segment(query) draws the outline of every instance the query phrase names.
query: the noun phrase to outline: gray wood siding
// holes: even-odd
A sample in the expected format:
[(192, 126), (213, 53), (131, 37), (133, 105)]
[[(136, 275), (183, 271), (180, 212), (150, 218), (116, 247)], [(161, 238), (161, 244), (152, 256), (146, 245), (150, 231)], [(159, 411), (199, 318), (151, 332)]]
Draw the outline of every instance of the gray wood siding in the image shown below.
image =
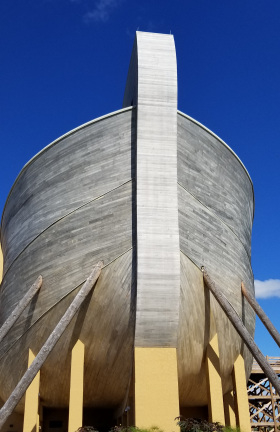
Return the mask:
[[(7, 397), (26, 368), (28, 348), (38, 351), (62, 315), (80, 285), (88, 275), (93, 264), (102, 258), (105, 267), (88, 309), (78, 314), (80, 324), (77, 328), (73, 323), (58, 345), (42, 370), (41, 381), (41, 395), (49, 405), (67, 406), (69, 395), (69, 366), (72, 343), (76, 336), (81, 338), (86, 346), (86, 378), (94, 384), (85, 394), (85, 404), (118, 406), (126, 395), (131, 374), (134, 336), (136, 289), (136, 259), (133, 253), (135, 240), (135, 110), (127, 110), (92, 124), (67, 136), (41, 153), (27, 165), (15, 183), (7, 202), (3, 223), (2, 239), (7, 246), (5, 250), (9, 262), (1, 286), (0, 322), (2, 324), (39, 273), (43, 275), (43, 285), (38, 295), (18, 320), (0, 346), (0, 392), (3, 399)], [(50, 168), (52, 159), (55, 167), (50, 175)], [(61, 390), (58, 394), (53, 388), (58, 385)], [(7, 374), (11, 376), (11, 380), (6, 380)], [(12, 220), (9, 224), (8, 213)]]
[(241, 290), (241, 281), (243, 281), (250, 292), (254, 293), (253, 278), (251, 267), (251, 235), (254, 207), (253, 187), (247, 172), (235, 154), (218, 138), (184, 114), (178, 112), (178, 196), (181, 260), (181, 295), (178, 343), (178, 367), (180, 404), (184, 406), (207, 405), (207, 392), (205, 376), (205, 350), (210, 339), (217, 329), (219, 340), (221, 370), (224, 393), (232, 388), (231, 373), (233, 363), (241, 351), (245, 356), (247, 378), (251, 368), (252, 358), (229, 321), (214, 299), (204, 289), (200, 267), (205, 266), (214, 281), (222, 287), (224, 293), (236, 310), (252, 335), (254, 334), (255, 314), (246, 302), (242, 301)]
[(189, 258), (181, 252), (181, 283), (180, 310), (177, 357), (178, 359), (178, 373), (180, 406), (196, 406), (207, 405), (206, 369), (205, 364), (205, 352), (209, 341), (214, 335), (216, 330), (214, 316), (210, 313), (209, 298), (207, 291), (205, 291), (201, 269), (191, 262)]
[[(252, 335), (254, 335), (255, 315), (249, 305), (242, 301), (241, 290), (241, 281), (243, 281), (250, 292), (254, 292), (253, 277), (249, 256), (244, 246), (230, 228), (225, 225), (217, 215), (203, 205), (178, 184), (179, 221), (180, 237), (180, 248), (184, 255), (190, 259), (199, 269), (204, 265), (214, 281), (223, 288), (223, 292), (235, 309)], [(197, 378), (199, 382), (200, 367), (204, 369), (204, 359), (200, 350), (196, 345), (202, 344), (205, 348), (205, 336), (208, 344), (207, 334), (202, 337), (201, 329), (205, 316), (201, 304), (201, 290), (198, 283), (195, 292), (191, 273), (188, 265), (184, 271), (187, 262), (181, 257), (181, 275), (183, 295), (181, 294), (182, 309), (185, 311), (180, 320), (179, 329), (178, 351), (181, 358), (185, 358), (180, 368), (180, 376), (189, 376), (183, 392), (185, 399), (179, 402), (185, 405), (191, 404), (191, 387)], [(249, 376), (252, 359), (247, 349), (245, 349), (237, 333), (213, 298), (211, 298), (211, 308), (219, 338), (221, 371), (224, 382), (224, 391), (229, 390), (231, 386), (231, 380), (230, 376), (233, 363), (239, 352), (244, 352), (247, 376)], [(191, 374), (183, 367), (190, 368), (186, 358), (196, 368), (196, 372)], [(202, 390), (200, 402), (206, 402), (206, 393)], [(191, 323), (192, 318), (196, 323), (196, 331)], [(190, 352), (197, 353), (190, 358)], [(187, 277), (188, 283), (183, 282)], [(190, 341), (189, 331), (192, 336)], [(192, 312), (188, 315), (191, 308)]]
[(243, 165), (229, 148), (209, 131), (177, 110), (177, 79), (175, 50), (173, 36), (138, 32), (131, 61), (123, 105), (137, 104), (137, 108), (128, 108), (86, 124), (62, 137), (43, 150), (23, 168), (10, 193), (3, 213), (1, 237), (4, 257), (4, 275), (0, 293), (0, 326), (40, 273), (43, 277), (43, 287), (6, 337), (0, 347), (0, 397), (7, 398), (26, 368), (29, 346), (36, 354), (59, 320), (96, 262), (103, 259), (105, 265), (94, 291), (78, 313), (42, 369), (40, 394), (47, 406), (68, 406), (70, 363), (70, 352), (78, 337), (85, 343), (85, 406), (109, 406), (117, 408), (123, 402), (128, 389), (133, 363), (133, 346), (157, 347), (164, 346), (177, 347), (180, 405), (187, 406), (206, 404), (205, 349), (214, 332), (218, 331), (224, 392), (230, 389), (232, 365), (238, 354), (244, 352), (247, 376), (251, 366), (251, 357), (215, 300), (204, 288), (200, 267), (204, 266), (242, 318), (250, 333), (254, 332), (255, 314), (241, 296), (241, 280), (250, 292), (254, 292), (251, 264), (251, 234), (254, 206), (252, 183)]
[(123, 112), (114, 113), (101, 120), (92, 122), (57, 140), (43, 151), (24, 168), (18, 178), (7, 201), (2, 219), (1, 238), (3, 253), (5, 257), (4, 268), (4, 274), (16, 258), (34, 238), (58, 220), (79, 207), (128, 181), (135, 175), (131, 147), (131, 141), (135, 142), (136, 123), (135, 110), (130, 109)]
[[(180, 286), (180, 267), (178, 217), (177, 192), (177, 71), (176, 56), (173, 35), (166, 35), (137, 32), (129, 72), (125, 94), (125, 103), (130, 103), (137, 93), (137, 227), (137, 302), (135, 346), (176, 346), (178, 325)], [(134, 82), (138, 79), (136, 92)]]
[(254, 200), (252, 184), (245, 169), (231, 151), (218, 139), (210, 133), (190, 119), (178, 113), (178, 182), (190, 193), (197, 199), (210, 209), (232, 229), (244, 245), (249, 255), (251, 252), (251, 236), (254, 208)]
[[(93, 292), (76, 315), (44, 365), (41, 371), (40, 396), (47, 406), (62, 407), (68, 407), (69, 399), (71, 350), (78, 338), (85, 344), (85, 373), (84, 406), (103, 406), (118, 407), (125, 397), (130, 381), (133, 355), (134, 339), (136, 282), (135, 277), (135, 264), (136, 260), (131, 249), (104, 268)], [(45, 315), (41, 315), (38, 321), (26, 324), (23, 328), (26, 332), (10, 349), (6, 355), (1, 357), (0, 364), (1, 394), (3, 398), (7, 398), (27, 367), (28, 346), (37, 353), (76, 294), (77, 288), (57, 303)], [(20, 403), (19, 409), (23, 409), (23, 403)], [(84, 276), (88, 275), (86, 270)]]
[[(93, 264), (103, 259), (105, 265), (127, 251), (132, 247), (132, 181), (106, 194), (67, 216), (46, 230), (33, 242), (29, 246), (12, 265), (6, 274), (1, 286), (1, 313), (0, 318), (2, 324), (38, 274), (43, 274), (43, 285), (40, 290), (35, 309), (30, 307), (23, 313), (1, 344), (0, 354), (16, 339), (20, 336), (27, 323), (31, 324), (72, 289), (81, 284)], [(16, 290), (13, 284), (16, 283)]]

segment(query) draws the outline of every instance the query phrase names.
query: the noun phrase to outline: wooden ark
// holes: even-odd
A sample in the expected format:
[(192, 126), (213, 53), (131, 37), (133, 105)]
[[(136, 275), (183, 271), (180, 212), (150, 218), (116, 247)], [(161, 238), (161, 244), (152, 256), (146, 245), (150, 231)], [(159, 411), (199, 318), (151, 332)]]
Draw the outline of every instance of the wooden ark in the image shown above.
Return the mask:
[(180, 407), (207, 405), (205, 362), (205, 348), (216, 330), (219, 338), (221, 371), (224, 393), (231, 389), (230, 375), (233, 363), (240, 352), (245, 356), (247, 378), (251, 368), (251, 357), (219, 306), (204, 287), (201, 266), (205, 266), (212, 279), (222, 286), (225, 295), (242, 318), (250, 333), (254, 333), (254, 313), (242, 300), (240, 285), (243, 280), (248, 291), (254, 292), (251, 265), (251, 232), (254, 208), (253, 186), (247, 171), (235, 153), (217, 136), (195, 120), (177, 110), (177, 82), (176, 57), (173, 36), (137, 32), (131, 60), (122, 109), (78, 127), (50, 144), (25, 165), (15, 182), (9, 195), (2, 216), (1, 237), (4, 265), (0, 299), (0, 325), (4, 322), (39, 274), (43, 276), (42, 288), (4, 339), (0, 348), (0, 398), (6, 400), (27, 368), (29, 347), (36, 354), (60, 319), (89, 273), (93, 264), (103, 259), (104, 267), (95, 288), (79, 311), (45, 363), (41, 371), (40, 395), (43, 405), (50, 407), (67, 407), (69, 402), (70, 352), (78, 339), (85, 343), (85, 372), (84, 407), (117, 409), (125, 403), (132, 376), (134, 347), (177, 347)]

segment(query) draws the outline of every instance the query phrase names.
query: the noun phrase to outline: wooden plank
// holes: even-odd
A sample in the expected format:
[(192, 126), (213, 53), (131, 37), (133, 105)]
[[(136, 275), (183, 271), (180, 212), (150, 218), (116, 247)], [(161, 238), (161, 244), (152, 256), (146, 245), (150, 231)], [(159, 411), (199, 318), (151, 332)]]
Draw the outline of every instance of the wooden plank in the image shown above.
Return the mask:
[[(191, 403), (195, 406), (199, 406), (207, 405), (208, 401), (207, 394), (205, 356), (207, 345), (216, 333), (215, 323), (213, 313), (210, 312), (210, 300), (209, 292), (204, 287), (202, 271), (187, 257), (181, 252), (181, 288), (179, 318), (178, 339), (178, 346), (177, 350), (178, 360), (179, 396), (181, 406), (187, 406)], [(200, 389), (199, 393), (196, 388)]]
[(180, 112), (178, 114), (178, 182), (192, 195), (210, 209), (227, 225), (233, 230), (245, 247), (248, 253), (250, 253), (251, 247), (251, 237), (254, 209), (254, 195), (252, 183), (245, 168), (233, 151), (220, 139), (204, 127), (188, 116)]
[[(215, 280), (223, 288), (223, 292), (243, 319), (250, 333), (254, 335), (255, 313), (246, 301), (242, 302), (240, 287), (241, 281), (245, 279), (250, 291), (254, 289), (250, 259), (243, 245), (233, 231), (223, 223), (219, 217), (192, 196), (182, 187), (178, 186), (179, 223), (180, 237), (180, 247), (183, 253), (197, 266), (198, 272), (203, 264)], [(219, 305), (211, 295), (210, 302), (211, 309), (221, 343), (220, 347), (221, 371), (225, 392), (230, 391), (232, 387), (230, 376), (233, 362), (242, 350), (246, 366), (246, 375), (248, 379), (251, 372), (252, 356), (248, 349), (242, 349), (242, 341), (232, 326), (225, 314), (221, 314)], [(194, 323), (199, 322), (195, 327), (199, 329), (204, 319), (204, 312), (200, 306), (202, 299), (199, 295), (200, 291), (195, 289), (191, 294), (186, 286), (186, 301), (196, 296), (196, 301), (192, 301), (197, 312)], [(197, 348), (190, 348), (197, 341), (190, 336), (189, 341), (190, 345), (189, 349), (196, 354)], [(195, 356), (193, 361), (196, 366), (201, 360)], [(195, 377), (200, 380), (199, 373)], [(197, 399), (199, 394), (194, 392)], [(191, 382), (196, 378), (192, 376)], [(195, 331), (195, 338), (198, 336)], [(187, 376), (188, 371), (184, 372)]]
[(78, 310), (95, 284), (101, 272), (104, 263), (100, 260), (93, 268), (91, 273), (71, 304), (39, 352), (34, 360), (25, 373), (8, 399), (0, 410), (0, 429), (11, 414), (17, 405), (36, 375), (39, 371), (52, 350)]
[[(47, 311), (72, 289), (82, 283), (85, 275), (89, 273), (92, 260), (98, 260), (103, 259), (105, 265), (132, 247), (132, 214), (133, 210), (132, 195), (133, 185), (131, 181), (124, 185), (75, 211), (45, 231), (20, 255), (6, 275), (2, 283), (0, 316), (3, 321), (7, 318), (25, 293), (26, 285), (39, 273), (44, 274), (44, 282), (35, 305), (25, 310), (2, 343), (0, 349), (1, 356), (23, 332), (28, 322), (28, 327)], [(17, 290), (12, 290), (15, 283), (17, 284)], [(1, 383), (0, 388), (7, 385)], [(0, 372), (0, 383), (2, 378)]]
[(137, 222), (137, 301), (135, 345), (141, 347), (149, 346), (156, 347), (163, 346), (176, 348), (179, 310), (180, 279), (179, 233), (178, 224), (177, 185), (177, 70), (174, 40), (172, 35), (137, 32), (129, 73), (125, 95), (125, 103), (129, 103), (135, 99), (135, 79), (137, 84)]
[[(84, 406), (118, 406), (125, 398), (131, 375), (134, 341), (136, 298), (136, 259), (135, 250), (130, 250), (103, 268), (93, 292), (89, 296), (79, 311), (74, 317), (43, 366), (41, 377), (40, 394), (46, 405), (61, 408), (68, 406), (69, 399), (71, 356), (71, 350), (78, 338), (85, 344), (85, 382), (91, 382), (90, 386), (84, 386)], [(2, 377), (9, 375), (12, 379), (3, 381), (2, 390), (2, 397), (6, 400), (24, 373), (27, 360), (28, 345), (37, 354), (43, 342), (47, 339), (62, 315), (67, 309), (81, 287), (77, 288), (61, 300), (36, 322), (32, 324), (25, 334), (14, 344), (0, 362)], [(22, 409), (21, 402), (18, 411)], [(87, 270), (83, 267), (83, 274)], [(109, 316), (105, 311), (110, 311)]]
[(29, 162), (21, 172), (16, 181), (7, 200), (1, 221), (1, 240), (4, 259), (4, 274), (23, 250), (39, 235), (46, 229), (66, 215), (90, 201), (114, 189), (135, 176), (135, 170), (133, 153), (136, 128), (135, 109), (125, 110), (108, 115), (100, 120), (95, 120), (57, 140)]
[(258, 316), (265, 326), (279, 347), (280, 349), (280, 334), (270, 320), (256, 300), (246, 289), (246, 288), (243, 282), (242, 281), (241, 286), (242, 293), (249, 303)]
[(28, 305), (38, 291), (41, 287), (42, 283), (42, 276), (40, 275), (33, 284), (22, 299), (18, 304), (2, 326), (0, 330), (0, 343), (1, 343), (3, 339), (9, 331), (15, 322), (19, 317), (24, 310)]
[(265, 373), (269, 380), (273, 385), (278, 394), (280, 395), (280, 383), (278, 377), (273, 370), (259, 349), (238, 315), (230, 303), (223, 294), (221, 290), (216, 287), (214, 282), (210, 278), (204, 267), (203, 269), (203, 274), (204, 280), (207, 286), (215, 297), (221, 307), (224, 311), (238, 333), (246, 345)]

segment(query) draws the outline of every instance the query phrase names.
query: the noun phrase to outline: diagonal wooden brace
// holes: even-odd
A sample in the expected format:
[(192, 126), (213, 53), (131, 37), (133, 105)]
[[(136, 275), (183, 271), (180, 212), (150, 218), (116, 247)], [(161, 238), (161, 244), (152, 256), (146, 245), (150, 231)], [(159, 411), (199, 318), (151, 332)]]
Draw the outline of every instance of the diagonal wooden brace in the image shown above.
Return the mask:
[(279, 333), (261, 307), (253, 296), (247, 291), (245, 286), (243, 282), (241, 284), (241, 289), (242, 293), (246, 299), (265, 326), (269, 332), (270, 334), (278, 345), (280, 348), (280, 335)]
[(264, 372), (269, 380), (272, 384), (279, 395), (280, 395), (280, 382), (277, 376), (264, 356), (261, 352), (251, 336), (233, 307), (223, 294), (222, 290), (218, 289), (207, 273), (204, 267), (202, 267), (203, 276), (205, 284), (210, 290), (227, 316), (242, 339), (251, 353), (258, 363), (261, 368)]
[(99, 261), (97, 265), (94, 266), (91, 273), (76, 296), (55, 328), (52, 332), (47, 340), (30, 366), (27, 370), (6, 402), (0, 410), (0, 430), (10, 414), (12, 413), (34, 378), (41, 368), (47, 358), (76, 313), (91, 290), (96, 282), (101, 272), (103, 266), (103, 262)]
[(27, 306), (38, 291), (41, 287), (42, 283), (43, 280), (41, 274), (36, 280), (34, 284), (32, 285), (28, 291), (20, 301), (13, 311), (9, 316), (2, 326), (0, 330), (0, 343), (4, 338), (13, 325)]

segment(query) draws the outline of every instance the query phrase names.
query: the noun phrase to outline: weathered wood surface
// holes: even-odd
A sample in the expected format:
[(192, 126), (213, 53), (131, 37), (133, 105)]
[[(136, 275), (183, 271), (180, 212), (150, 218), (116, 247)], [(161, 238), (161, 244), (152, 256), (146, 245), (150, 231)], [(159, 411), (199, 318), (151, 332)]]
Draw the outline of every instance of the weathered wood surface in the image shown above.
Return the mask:
[[(246, 171), (234, 153), (220, 140), (200, 125), (188, 117), (178, 113), (178, 192), (180, 247), (181, 251), (199, 268), (204, 265), (224, 289), (224, 293), (244, 320), (250, 334), (254, 334), (255, 315), (249, 305), (242, 301), (240, 285), (243, 279), (250, 292), (254, 293), (253, 274), (251, 269), (250, 248), (250, 241), (254, 200), (251, 181)], [(225, 391), (230, 390), (232, 385), (230, 377), (232, 365), (237, 356), (243, 349), (242, 343), (226, 316), (221, 315), (216, 301), (211, 299), (211, 308), (221, 342), (220, 357), (220, 363)], [(199, 350), (195, 349), (193, 361), (197, 366), (197, 372), (190, 375), (183, 392), (183, 403), (190, 406), (193, 393), (192, 387), (199, 378), (199, 365), (204, 369), (204, 361)], [(193, 312), (197, 317), (197, 323), (201, 322), (205, 319), (200, 314), (200, 300), (198, 293), (193, 304)], [(244, 353), (247, 378), (250, 373), (252, 357), (249, 351), (245, 348)], [(199, 330), (193, 334), (193, 346), (203, 342), (199, 336)], [(196, 294), (186, 294), (185, 306), (188, 310), (187, 301), (189, 295), (191, 299)], [(183, 355), (188, 359), (188, 352), (186, 348)], [(239, 184), (240, 192), (234, 184), (237, 180)], [(206, 404), (206, 392), (201, 393)], [(187, 370), (181, 374), (187, 375)]]
[[(180, 246), (182, 252), (192, 260), (199, 268), (203, 265), (207, 267), (217, 282), (224, 287), (224, 293), (244, 320), (246, 326), (252, 335), (254, 331), (255, 315), (248, 304), (242, 302), (240, 286), (242, 280), (246, 280), (246, 284), (253, 290), (253, 275), (251, 269), (250, 258), (247, 254), (245, 249), (231, 229), (227, 228), (219, 218), (191, 196), (185, 190), (179, 186), (179, 212)], [(242, 348), (241, 341), (225, 316), (221, 315), (215, 301), (211, 305), (219, 336), (222, 341), (220, 352), (220, 366), (223, 377), (228, 377), (224, 382), (227, 389), (231, 388), (230, 372), (234, 360)], [(249, 377), (252, 360), (250, 353), (245, 350), (246, 373)], [(198, 357), (194, 361), (201, 363), (202, 359)], [(202, 319), (197, 316), (197, 320)]]
[[(0, 346), (0, 391), (4, 399), (10, 394), (13, 384), (3, 378), (8, 374), (17, 381), (27, 361), (27, 350), (39, 351), (41, 342), (49, 336), (62, 313), (66, 310), (82, 282), (81, 277), (89, 271), (88, 259), (104, 259), (105, 266), (93, 293), (70, 324), (43, 366), (40, 393), (49, 406), (64, 407), (68, 404), (71, 349), (78, 337), (85, 343), (85, 380), (92, 384), (85, 387), (84, 406), (110, 406), (116, 409), (123, 401), (129, 385), (133, 356), (137, 278), (138, 282), (136, 346), (178, 346), (178, 360), (180, 402), (182, 406), (206, 404), (206, 393), (194, 391), (199, 382), (204, 389), (204, 349), (215, 324), (222, 343), (220, 354), (225, 391), (230, 390), (230, 377), (233, 361), (239, 353), (244, 351), (247, 375), (251, 367), (251, 354), (245, 349), (228, 319), (222, 315), (215, 299), (205, 296), (200, 269), (205, 264), (219, 285), (227, 287), (225, 292), (252, 335), (254, 328), (254, 313), (242, 298), (240, 290), (241, 280), (253, 293), (253, 278), (250, 261), (250, 239), (254, 204), (252, 185), (246, 171), (234, 153), (218, 138), (184, 114), (177, 112), (177, 89), (175, 49), (172, 35), (148, 35), (139, 45), (138, 59), (136, 43), (132, 59), (124, 104), (138, 104), (137, 152), (136, 156), (136, 108), (129, 108), (84, 126), (55, 142), (25, 167), (15, 184), (8, 199), (2, 222), (2, 236), (5, 258), (5, 276), (2, 284), (0, 322), (4, 321), (24, 294), (24, 284), (31, 283), (39, 271), (44, 277), (44, 284), (37, 299), (24, 312)], [(29, 218), (33, 206), (39, 219)], [(15, 277), (18, 282), (16, 291), (11, 290)], [(138, 171), (136, 180), (135, 168), (136, 158)], [(157, 45), (152, 48), (153, 36)], [(138, 32), (139, 42), (143, 35)], [(161, 64), (164, 71), (157, 70)]]
[[(135, 100), (135, 91), (137, 95), (137, 202), (137, 300), (135, 345), (140, 347), (149, 346), (165, 346), (176, 347), (177, 343), (180, 287), (180, 266), (179, 241), (177, 191), (177, 67), (174, 40), (172, 35), (168, 35), (137, 32), (128, 77), (124, 103), (130, 104), (132, 99)], [(135, 90), (135, 80), (137, 85)]]
[(3, 272), (3, 255), (1, 245), (0, 243), (0, 284), (1, 284)]
[[(130, 377), (135, 315), (135, 273), (133, 245), (135, 236), (135, 181), (135, 110), (130, 109), (91, 124), (71, 134), (50, 147), (27, 166), (19, 177), (7, 201), (6, 213), (15, 205), (15, 218), (26, 215), (27, 220), (20, 223), (23, 248), (7, 268), (1, 288), (1, 301), (0, 322), (4, 322), (25, 293), (25, 288), (39, 272), (44, 275), (44, 282), (39, 295), (21, 315), (1, 344), (0, 351), (0, 390), (2, 399), (6, 399), (24, 372), (29, 346), (36, 353), (40, 348), (42, 341), (47, 338), (83, 280), (83, 276), (89, 272), (89, 261), (103, 259), (106, 267), (98, 284), (103, 289), (99, 293), (101, 299), (89, 304), (91, 315), (80, 312), (78, 330), (72, 323), (44, 365), (44, 372), (41, 376), (41, 394), (51, 406), (67, 406), (69, 394), (68, 357), (75, 334), (81, 332), (81, 337), (86, 347), (86, 377), (94, 383), (95, 392), (90, 385), (85, 393), (85, 405), (95, 402), (97, 406), (109, 404), (117, 406), (125, 395)], [(13, 255), (13, 247), (18, 248), (10, 225), (1, 233)], [(29, 223), (28, 218), (35, 204), (41, 221), (34, 227), (29, 227), (33, 234), (28, 231)], [(58, 171), (49, 173), (52, 157)], [(67, 214), (57, 212), (55, 208), (59, 200), (60, 210), (67, 209)], [(29, 184), (33, 184), (39, 196), (35, 197)], [(104, 303), (110, 312), (110, 319), (104, 311)], [(60, 361), (65, 367), (58, 373)], [(54, 391), (58, 382), (61, 392)], [(37, 191), (37, 170), (40, 187)], [(51, 220), (53, 215), (59, 218), (55, 221)], [(65, 173), (69, 162), (71, 169)], [(62, 163), (65, 151), (66, 163)], [(16, 279), (17, 291), (13, 288)], [(48, 377), (56, 375), (53, 381)], [(113, 385), (109, 389), (109, 379)], [(6, 381), (7, 374), (12, 378)], [(22, 208), (17, 204), (19, 199)], [(44, 183), (47, 191), (43, 191)], [(117, 282), (113, 284), (113, 276)], [(41, 226), (42, 232), (38, 233)]]
[(134, 177), (134, 158), (132, 152), (131, 142), (135, 140), (136, 125), (135, 110), (127, 109), (109, 115), (99, 120), (95, 120), (60, 138), (43, 150), (25, 166), (19, 175), (8, 197), (2, 218), (1, 227), (1, 241), (4, 258), (4, 274), (23, 250), (46, 229), (59, 220), (88, 202), (114, 189)]
[(93, 268), (91, 273), (59, 322), (52, 332), (27, 370), (8, 399), (0, 410), (0, 429), (13, 411), (21, 399), (34, 378), (41, 368), (49, 355), (79, 309), (92, 289), (100, 274), (104, 263), (100, 260)]
[(1, 343), (3, 339), (9, 331), (15, 322), (31, 301), (35, 295), (41, 287), (42, 283), (42, 276), (40, 275), (33, 284), (22, 299), (20, 301), (13, 311), (8, 317), (0, 329), (0, 343)]
[(280, 348), (280, 335), (279, 333), (268, 317), (263, 310), (256, 300), (247, 290), (243, 282), (241, 284), (242, 295), (243, 294), (251, 306), (263, 323), (269, 332), (270, 334), (278, 345)]
[(251, 235), (254, 210), (254, 198), (252, 182), (246, 170), (238, 158), (230, 148), (221, 140), (210, 131), (183, 113), (178, 112), (178, 182), (182, 186), (191, 194), (204, 205), (211, 210), (229, 227), (233, 230), (246, 249), (249, 256), (251, 252)]
[(243, 323), (241, 319), (223, 293), (223, 289), (221, 287), (217, 287), (213, 280), (212, 280), (205, 269), (203, 269), (203, 278), (207, 286), (215, 297), (221, 307), (240, 336), (267, 377), (274, 387), (280, 397), (280, 383), (278, 377), (268, 362), (255, 343), (253, 337), (249, 333)]
[[(68, 407), (70, 382), (71, 350), (79, 338), (85, 345), (85, 382), (92, 384), (84, 387), (84, 406), (107, 406), (117, 407), (125, 397), (130, 380), (133, 354), (135, 319), (136, 285), (136, 256), (132, 249), (117, 259), (103, 268), (94, 290), (89, 296), (64, 333), (43, 366), (41, 375), (40, 394), (47, 406), (54, 407)], [(27, 355), (25, 347), (30, 346), (33, 352), (38, 353), (42, 345), (42, 341), (46, 340), (61, 316), (67, 309), (80, 288), (79, 286), (72, 292), (60, 301), (34, 324), (29, 329), (7, 353), (1, 360), (1, 373), (12, 374), (13, 379), (12, 383), (4, 381), (2, 390), (7, 398), (25, 371), (27, 363)], [(23, 405), (18, 406), (20, 411)]]
[(178, 362), (179, 399), (181, 406), (199, 406), (207, 404), (207, 391), (206, 380), (205, 357), (205, 351), (209, 342), (216, 332), (214, 317), (210, 310), (210, 299), (207, 291), (205, 291), (202, 272), (193, 262), (181, 252), (181, 286), (178, 343), (177, 357)]
[[(44, 275), (44, 283), (35, 304), (31, 303), (30, 307), (25, 310), (1, 345), (0, 350), (0, 356), (22, 333), (26, 327), (26, 322), (30, 325), (68, 293), (69, 287), (77, 287), (82, 281), (81, 276), (89, 272), (89, 261), (93, 258), (97, 261), (103, 258), (105, 265), (132, 247), (132, 193), (133, 185), (131, 181), (123, 186), (80, 208), (46, 230), (23, 252), (6, 274), (2, 283), (1, 300), (1, 321), (5, 321), (25, 292), (26, 284), (40, 272)], [(17, 290), (12, 290), (16, 274)], [(56, 285), (55, 291), (51, 288)]]

